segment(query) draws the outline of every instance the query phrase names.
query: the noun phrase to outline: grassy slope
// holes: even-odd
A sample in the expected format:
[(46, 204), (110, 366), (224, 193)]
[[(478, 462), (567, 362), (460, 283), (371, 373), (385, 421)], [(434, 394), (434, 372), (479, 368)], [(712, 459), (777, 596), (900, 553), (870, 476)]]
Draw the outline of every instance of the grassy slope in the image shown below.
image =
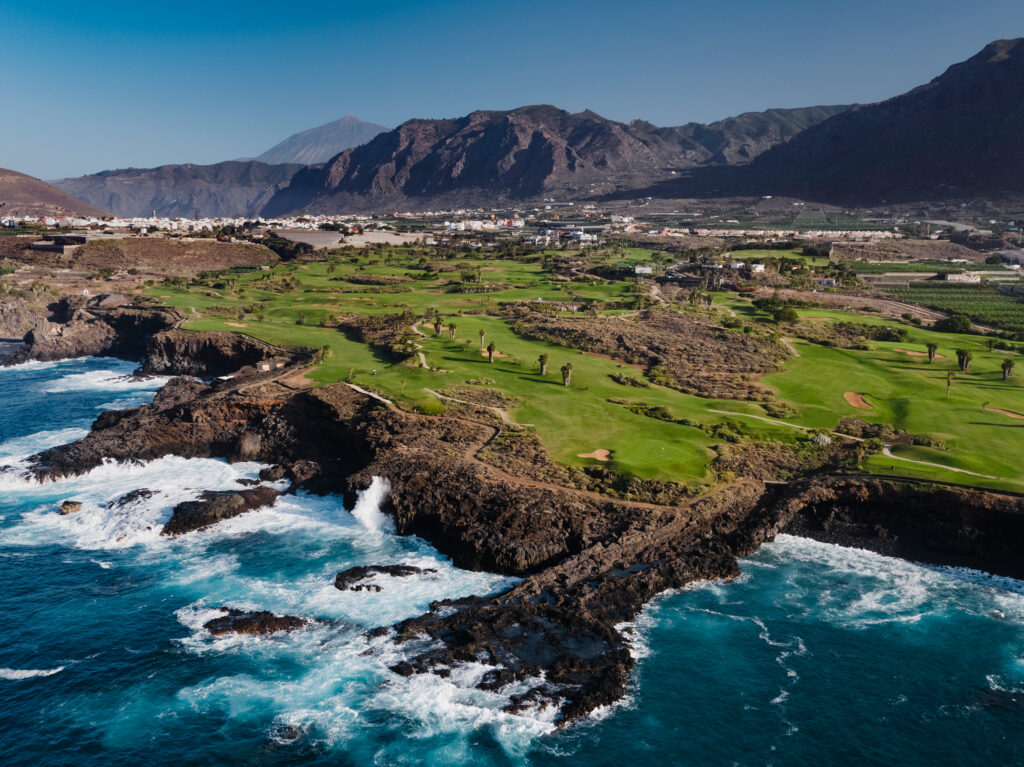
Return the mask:
[[(794, 431), (748, 419), (709, 413), (712, 408), (763, 415), (761, 407), (750, 403), (708, 401), (661, 387), (637, 388), (614, 383), (608, 375), (623, 372), (640, 378), (640, 371), (607, 359), (516, 337), (504, 320), (479, 313), (503, 300), (569, 300), (587, 298), (626, 303), (627, 284), (586, 284), (549, 281), (537, 263), (462, 260), (456, 266), (482, 268), (484, 280), (520, 286), (490, 294), (444, 293), (441, 284), (454, 275), (402, 284), (409, 292), (378, 294), (339, 279), (351, 273), (404, 275), (412, 273), (407, 264), (369, 260), (356, 265), (342, 263), (332, 275), (323, 263), (279, 268), (303, 284), (300, 292), (272, 292), (259, 273), (237, 277), (233, 289), (156, 287), (151, 293), (167, 303), (201, 314), (212, 306), (250, 305), (264, 298), (265, 321), (246, 316), (243, 329), (213, 316), (198, 316), (186, 326), (195, 329), (236, 329), (276, 343), (329, 348), (329, 355), (311, 377), (325, 383), (349, 377), (410, 407), (437, 401), (425, 391), (482, 379), (494, 380), (493, 386), (519, 399), (510, 416), (534, 427), (554, 459), (571, 465), (593, 462), (576, 456), (602, 447), (613, 451), (613, 466), (646, 477), (702, 482), (713, 480), (709, 467), (714, 441), (698, 429), (649, 419), (607, 400), (615, 397), (663, 405), (675, 415), (709, 424), (727, 419), (744, 432), (792, 440)], [(907, 342), (872, 344), (873, 351), (840, 350), (797, 342), (801, 356), (788, 362), (785, 371), (762, 379), (799, 411), (789, 422), (831, 429), (846, 415), (944, 439), (949, 449), (909, 448), (896, 454), (1000, 477), (996, 482), (879, 457), (868, 460), (872, 471), (1024, 490), (1024, 474), (1017, 463), (1024, 422), (981, 410), (981, 404), (1024, 413), (1024, 398), (1017, 382), (1002, 383), (998, 367), (1005, 355), (989, 352), (979, 338), (911, 329)], [(421, 327), (428, 337), (418, 339), (431, 370), (396, 363), (333, 329), (294, 324), (300, 313), (312, 324), (332, 314), (397, 312), (406, 309), (418, 315), (437, 310), (446, 324), (457, 323), (457, 342), (449, 342), (446, 328), (438, 338), (427, 324)], [(948, 404), (945, 400), (945, 373), (955, 367), (955, 348), (970, 347), (975, 355), (970, 374), (958, 374)], [(924, 359), (895, 352), (894, 348), (922, 350), (934, 338), (947, 358), (929, 366)], [(881, 318), (814, 309), (800, 312), (804, 315), (887, 325)], [(749, 302), (721, 296), (715, 304), (743, 316), (753, 316)], [(489, 364), (478, 348), (480, 328), (504, 356)], [(855, 409), (843, 400), (845, 390), (865, 393), (874, 410)], [(562, 387), (559, 367), (571, 360), (574, 383)], [(550, 354), (549, 375), (540, 378), (536, 359), (542, 353)]]

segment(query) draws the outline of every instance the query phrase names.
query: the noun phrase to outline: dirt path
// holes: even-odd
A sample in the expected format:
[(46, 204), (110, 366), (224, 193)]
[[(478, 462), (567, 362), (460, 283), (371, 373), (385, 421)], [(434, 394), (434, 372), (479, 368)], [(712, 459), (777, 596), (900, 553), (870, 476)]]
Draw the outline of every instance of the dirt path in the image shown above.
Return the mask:
[(364, 395), (381, 402), (391, 409), (398, 411), (399, 409), (394, 402), (380, 395), (354, 384), (346, 382), (346, 385), (353, 390)]
[(477, 407), (489, 410), (497, 414), (504, 424), (513, 427), (526, 427), (533, 426), (533, 424), (520, 424), (511, 419), (507, 412), (501, 408), (472, 402), (445, 395), (431, 389), (424, 388), (425, 391), (443, 400), (448, 400), (470, 406)]
[(997, 477), (978, 473), (941, 464), (896, 456), (891, 451), (891, 445), (886, 445), (883, 449), (883, 455), (889, 458), (915, 464), (942, 469), (950, 471), (988, 479), (998, 479)]
[[(883, 448), (883, 455), (894, 460), (947, 470), (988, 479), (998, 479), (998, 477), (978, 473), (941, 464), (896, 456), (891, 451), (892, 445), (885, 444)], [(752, 414), (737, 413), (728, 411), (709, 409), (709, 412), (750, 418), (773, 424), (808, 431), (812, 429), (803, 426)], [(831, 434), (837, 437), (859, 442), (864, 442), (863, 438), (832, 431)]]
[(795, 358), (800, 358), (801, 354), (795, 345), (794, 339), (785, 337), (780, 338), (781, 343), (787, 347), (791, 352)]

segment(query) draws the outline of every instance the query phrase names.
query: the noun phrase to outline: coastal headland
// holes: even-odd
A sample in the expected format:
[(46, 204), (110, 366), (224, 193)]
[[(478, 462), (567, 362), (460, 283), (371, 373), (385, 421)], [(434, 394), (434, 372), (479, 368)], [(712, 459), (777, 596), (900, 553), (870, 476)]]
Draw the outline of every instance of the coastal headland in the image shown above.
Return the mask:
[[(270, 465), (260, 479), (289, 481), (287, 492), (341, 493), (350, 505), (379, 477), (390, 483), (384, 508), (400, 534), (422, 536), (460, 567), (517, 576), (523, 580), (503, 593), (434, 604), (427, 614), (372, 632), (402, 642), (429, 636), (435, 646), (394, 667), (399, 674), (449, 674), (456, 664), (471, 662), (494, 666), (478, 684), (494, 690), (516, 682), (525, 687), (507, 707), (515, 713), (554, 706), (563, 725), (623, 697), (632, 665), (629, 624), (654, 595), (698, 581), (737, 577), (740, 558), (783, 531), (930, 562), (967, 565), (1020, 578), (1019, 550), (1024, 542), (1024, 496), (929, 482), (822, 471), (784, 481), (737, 476), (704, 493), (672, 503), (614, 497), (569, 483), (539, 445), (506, 424), (485, 408), (458, 408), (435, 414), (406, 411), (345, 381), (312, 388), (289, 385), (315, 360), (315, 352), (289, 351), (234, 333), (179, 330), (180, 314), (164, 309), (125, 308), (76, 314), (47, 334), (32, 336), (6, 363), (96, 354), (146, 360), (139, 374), (175, 375), (147, 406), (103, 413), (84, 439), (34, 455), (29, 470), (39, 481), (87, 472), (105, 460), (138, 461), (173, 455), (259, 461)], [(164, 532), (181, 535), (273, 502), (277, 491), (263, 485), (234, 493), (212, 493), (176, 508)], [(258, 613), (253, 617), (230, 614), (215, 628), (259, 633), (301, 625), (299, 618)], [(836, 449), (857, 450), (854, 440)]]

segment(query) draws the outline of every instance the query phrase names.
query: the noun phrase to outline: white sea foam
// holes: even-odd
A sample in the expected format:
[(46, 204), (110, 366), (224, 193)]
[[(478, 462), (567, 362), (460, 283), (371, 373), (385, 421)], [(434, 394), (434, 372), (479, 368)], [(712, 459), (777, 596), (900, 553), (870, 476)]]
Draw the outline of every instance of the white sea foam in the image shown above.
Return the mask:
[(17, 462), (48, 448), (69, 443), (81, 439), (89, 433), (88, 429), (71, 427), (62, 429), (40, 431), (26, 436), (11, 439), (0, 444), (0, 461)]
[(374, 476), (370, 486), (366, 489), (360, 492), (352, 514), (367, 530), (394, 532), (393, 521), (381, 511), (381, 507), (391, 490), (390, 482), (384, 478)]
[(46, 677), (54, 675), (62, 671), (65, 666), (61, 666), (51, 669), (22, 669), (0, 668), (0, 679), (15, 681), (41, 677)]
[[(20, 545), (32, 545), (60, 542), (79, 548), (92, 549), (120, 548), (158, 540), (160, 530), (177, 503), (196, 498), (202, 491), (238, 488), (238, 479), (254, 477), (261, 465), (254, 463), (228, 463), (211, 459), (187, 459), (174, 456), (168, 456), (146, 463), (120, 463), (108, 461), (84, 475), (43, 483), (10, 473), (0, 474), (0, 489), (43, 504), (21, 516), (20, 523), (5, 528), (0, 534), (0, 543)], [(148, 489), (154, 494), (150, 497), (116, 509), (111, 502), (136, 489)], [(82, 508), (73, 514), (58, 515), (55, 508), (64, 498), (82, 502)]]
[(50, 383), (43, 391), (50, 393), (59, 393), (96, 390), (109, 391), (153, 390), (161, 387), (170, 379), (166, 377), (138, 377), (130, 375), (130, 371), (93, 370), (87, 372), (70, 374)]

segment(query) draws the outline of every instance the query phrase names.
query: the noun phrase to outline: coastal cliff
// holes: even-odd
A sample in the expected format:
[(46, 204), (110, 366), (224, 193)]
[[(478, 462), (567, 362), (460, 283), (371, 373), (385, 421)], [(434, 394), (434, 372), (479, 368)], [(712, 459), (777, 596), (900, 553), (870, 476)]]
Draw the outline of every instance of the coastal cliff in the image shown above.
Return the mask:
[[(507, 709), (517, 712), (552, 706), (563, 724), (623, 697), (633, 664), (629, 624), (655, 595), (698, 580), (732, 578), (740, 573), (739, 559), (783, 531), (919, 560), (968, 565), (1019, 577), (1018, 552), (1024, 542), (1024, 498), (1006, 494), (862, 476), (823, 476), (773, 486), (742, 478), (681, 506), (667, 506), (622, 500), (549, 482), (509, 473), (487, 459), (486, 449), (499, 427), (461, 415), (427, 416), (399, 411), (343, 383), (295, 392), (249, 367), (256, 351), (226, 334), (193, 334), (162, 328), (141, 346), (138, 323), (123, 321), (131, 336), (109, 348), (148, 349), (154, 370), (218, 371), (235, 366), (235, 377), (209, 384), (187, 377), (172, 378), (147, 406), (101, 414), (85, 439), (33, 455), (29, 470), (40, 481), (87, 472), (107, 459), (135, 461), (174, 455), (260, 461), (274, 466), (260, 474), (264, 481), (290, 480), (291, 490), (344, 494), (349, 507), (377, 476), (387, 478), (391, 489), (383, 509), (393, 517), (398, 534), (421, 536), (460, 567), (517, 576), (523, 580), (499, 595), (438, 602), (424, 615), (371, 632), (404, 643), (427, 635), (439, 644), (392, 667), (399, 674), (449, 674), (453, 664), (477, 661), (493, 666), (478, 685), (493, 690), (517, 681), (520, 687)], [(166, 534), (184, 534), (273, 502), (277, 492), (265, 486), (254, 490), (207, 494), (176, 509)]]

